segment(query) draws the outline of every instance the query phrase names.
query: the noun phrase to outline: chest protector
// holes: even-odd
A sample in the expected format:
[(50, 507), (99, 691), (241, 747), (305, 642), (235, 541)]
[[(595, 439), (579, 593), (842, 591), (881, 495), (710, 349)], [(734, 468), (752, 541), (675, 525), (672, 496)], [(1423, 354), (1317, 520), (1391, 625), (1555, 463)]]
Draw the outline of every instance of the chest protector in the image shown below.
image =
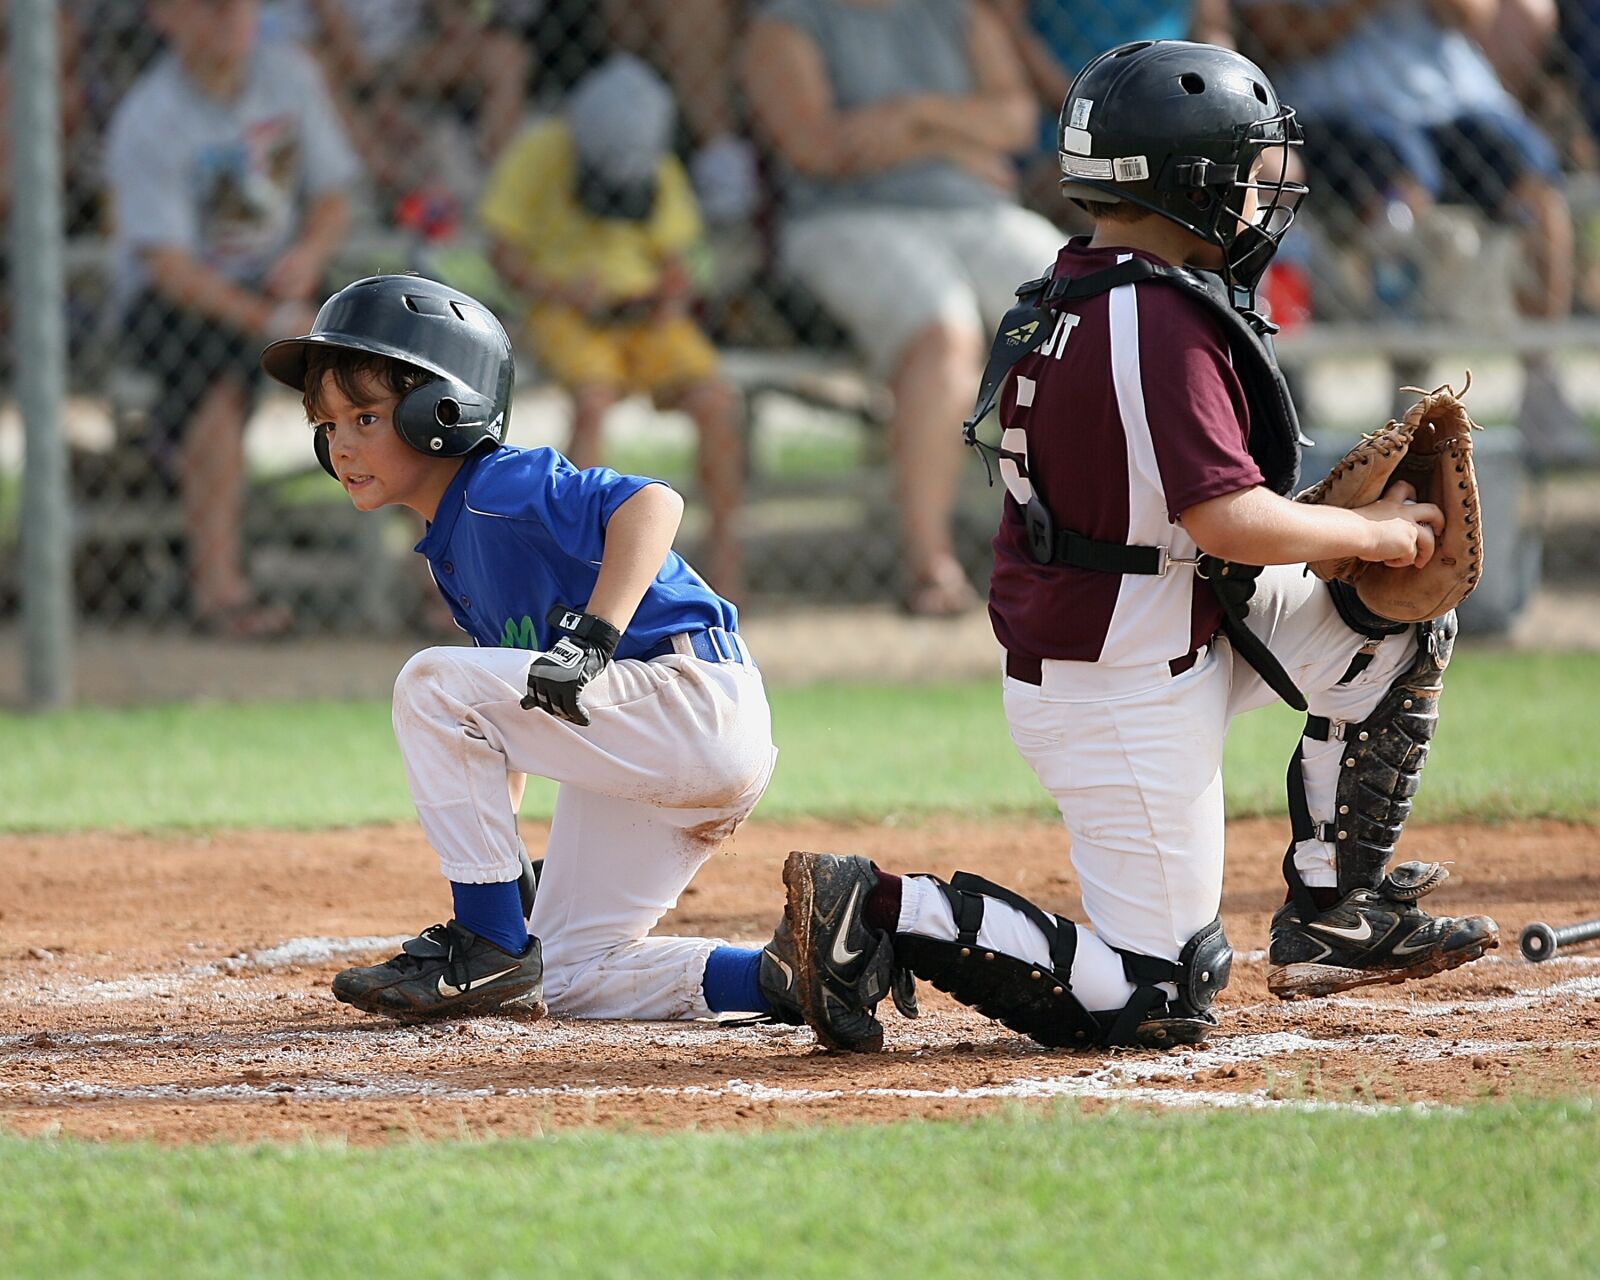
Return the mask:
[(968, 445), (999, 453), (976, 440), (977, 425), (991, 410), (1012, 367), (1046, 341), (1054, 327), (1053, 312), (1127, 284), (1155, 281), (1179, 288), (1202, 303), (1219, 322), (1246, 399), (1250, 417), (1249, 452), (1261, 470), (1268, 487), (1283, 497), (1294, 491), (1298, 482), (1301, 436), (1297, 414), (1269, 340), (1276, 327), (1255, 313), (1242, 314), (1232, 307), (1225, 284), (1217, 276), (1187, 268), (1164, 266), (1136, 258), (1079, 278), (1045, 277), (1024, 283), (1015, 291), (1018, 302), (1001, 321), (985, 368), (974, 410), (963, 431)]
[[(1150, 281), (1181, 289), (1202, 303), (1219, 322), (1246, 399), (1250, 420), (1248, 449), (1271, 491), (1286, 497), (1298, 486), (1301, 435), (1296, 411), (1269, 340), (1275, 328), (1258, 314), (1235, 311), (1225, 284), (1213, 274), (1134, 259), (1079, 277), (1045, 277), (1023, 283), (1016, 291), (1018, 302), (1003, 318), (987, 360), (974, 409), (963, 428), (964, 441), (981, 452), (987, 467), (990, 454), (1021, 464), (1024, 458), (976, 439), (979, 425), (992, 409), (1011, 368), (1046, 341), (1055, 327), (1054, 312), (1121, 286)], [(1170, 560), (1166, 548), (1129, 545), (1088, 538), (1060, 527), (1035, 488), (1024, 514), (1029, 546), (1036, 561), (1112, 573), (1166, 574)], [(1195, 570), (1211, 582), (1224, 611), (1224, 626), (1237, 650), (1291, 706), (1304, 710), (1304, 699), (1286, 672), (1243, 621), (1259, 566), (1238, 565), (1201, 555)]]

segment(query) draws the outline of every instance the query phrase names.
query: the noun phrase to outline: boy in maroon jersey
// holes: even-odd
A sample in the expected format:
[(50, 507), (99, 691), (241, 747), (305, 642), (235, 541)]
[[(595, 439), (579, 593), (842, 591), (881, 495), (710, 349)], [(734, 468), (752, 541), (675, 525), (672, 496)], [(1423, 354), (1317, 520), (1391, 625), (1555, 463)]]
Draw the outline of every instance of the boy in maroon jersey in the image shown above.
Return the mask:
[(793, 853), (785, 872), (804, 1010), (824, 1041), (846, 1049), (872, 1042), (875, 1000), (909, 971), (1047, 1045), (1194, 1043), (1216, 1025), (1209, 1009), (1233, 958), (1218, 918), (1224, 842), (1222, 746), (1232, 716), (1282, 698), (1310, 714), (1288, 772), (1292, 836), (1284, 862), (1288, 899), (1272, 920), (1269, 987), (1283, 999), (1429, 975), (1479, 957), (1499, 941), (1493, 920), (1428, 916), (1415, 903), (1446, 876), (1438, 864), (1389, 864), (1427, 751), (1455, 629), (1453, 614), (1411, 626), (1371, 615), (1348, 589), (1307, 575), (1304, 562), (1337, 555), (1418, 568), (1429, 560), (1444, 515), (1401, 482), (1359, 511), (1294, 503), (1301, 434), (1253, 294), (1306, 189), (1282, 177), (1299, 126), (1254, 63), (1222, 47), (1163, 40), (1119, 46), (1087, 65), (1070, 87), (1058, 128), (1063, 193), (1095, 217), (1094, 235), (1065, 245), (1048, 277), (1023, 285), (994, 345), (968, 438), (998, 396), (1003, 434), (996, 452), (1008, 495), (996, 547), (989, 611), (1005, 656), (1004, 703), (1014, 742), (1061, 808), (1089, 922), (1080, 927), (982, 879), (884, 876), (865, 858)]

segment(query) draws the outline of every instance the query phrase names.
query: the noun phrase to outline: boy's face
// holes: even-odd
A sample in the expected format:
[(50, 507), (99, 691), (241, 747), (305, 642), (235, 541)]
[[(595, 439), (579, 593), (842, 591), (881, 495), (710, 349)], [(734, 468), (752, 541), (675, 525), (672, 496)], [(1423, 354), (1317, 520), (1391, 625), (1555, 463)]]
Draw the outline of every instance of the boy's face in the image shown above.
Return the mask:
[(254, 45), (259, 13), (259, 0), (156, 0), (150, 11), (154, 23), (186, 63), (207, 63), (232, 68), (243, 64), (249, 57)]
[(356, 508), (367, 512), (388, 505), (406, 505), (431, 519), (439, 498), (455, 469), (408, 446), (395, 429), (393, 416), (400, 397), (369, 378), (358, 380), (362, 393), (355, 402), (341, 392), (331, 374), (326, 374), (317, 401), (321, 411), (317, 423), (324, 428), (330, 462)]

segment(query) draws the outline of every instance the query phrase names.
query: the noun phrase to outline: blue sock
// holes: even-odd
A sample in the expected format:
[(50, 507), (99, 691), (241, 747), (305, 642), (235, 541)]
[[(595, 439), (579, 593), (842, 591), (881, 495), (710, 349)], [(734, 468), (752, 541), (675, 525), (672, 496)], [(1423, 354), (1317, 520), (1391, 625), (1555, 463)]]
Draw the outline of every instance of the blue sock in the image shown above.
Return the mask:
[(703, 985), (707, 1005), (714, 1012), (736, 1011), (765, 1013), (770, 1011), (770, 1005), (761, 992), (758, 979), (761, 950), (726, 946), (720, 946), (711, 953), (706, 962)]
[(529, 938), (522, 910), (519, 880), (505, 882), (481, 884), (451, 882), (455, 918), (462, 926), (513, 955), (521, 957), (527, 950)]

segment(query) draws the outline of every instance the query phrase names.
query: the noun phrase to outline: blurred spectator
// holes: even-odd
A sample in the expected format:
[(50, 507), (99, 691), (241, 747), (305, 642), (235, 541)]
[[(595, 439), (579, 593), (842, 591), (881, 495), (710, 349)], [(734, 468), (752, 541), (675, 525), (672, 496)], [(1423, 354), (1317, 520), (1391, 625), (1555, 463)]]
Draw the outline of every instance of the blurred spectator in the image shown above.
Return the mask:
[(1037, 122), (1033, 99), (1004, 27), (985, 4), (952, 0), (773, 0), (751, 25), (743, 68), (753, 114), (782, 162), (784, 205), (779, 251), (782, 267), (802, 282), (847, 329), (874, 372), (889, 381), (895, 401), (890, 427), (909, 583), (903, 606), (916, 615), (950, 615), (977, 607), (977, 597), (954, 553), (950, 526), (962, 457), (958, 425), (970, 408), (990, 332), (1014, 300), (1014, 286), (1047, 270), (1061, 245), (1055, 226), (1015, 204), (1013, 155), (1031, 143)]
[(107, 160), (114, 215), (115, 296), (127, 345), (122, 359), (153, 382), (146, 443), (162, 476), (182, 495), (193, 620), (203, 629), (238, 639), (280, 633), (293, 622), (285, 610), (258, 602), (245, 575), (241, 544), (244, 465), (243, 432), (257, 379), (256, 359), (263, 342), (309, 328), (326, 266), (346, 233), (350, 189), (360, 171), (313, 61), (291, 45), (256, 42), (258, 0), (151, 0), (149, 13), (169, 48), (134, 85), (112, 119)]
[(1056, 130), (1058, 116), (1072, 78), (1089, 60), (1108, 49), (1137, 40), (1186, 39), (1233, 47), (1232, 20), (1227, 0), (1101, 0), (1087, 5), (1066, 0), (987, 0), (1001, 17), (1011, 34), (1041, 110), (1036, 150), (1024, 169), (1023, 186), (1027, 204), (1054, 220), (1088, 232), (1093, 222), (1075, 206), (1060, 199)]
[(1600, 140), (1600, 0), (1567, 0), (1562, 16), (1562, 34), (1569, 49), (1577, 99), (1584, 110), (1589, 130), (1593, 138)]
[(741, 127), (736, 104), (736, 51), (742, 0), (605, 0), (607, 27), (615, 45), (653, 63), (671, 81), (694, 144), (688, 168), (705, 218), (716, 225), (746, 220), (755, 209), (759, 193), (756, 152)]
[[(1527, 278), (1518, 292), (1519, 310), (1532, 317), (1561, 319), (1571, 315), (1575, 240), (1557, 153), (1508, 94), (1468, 31), (1494, 4), (1489, 0), (1239, 0), (1240, 19), (1265, 52), (1274, 83), (1306, 124), (1306, 153), (1320, 199), (1344, 204), (1360, 218), (1367, 239), (1390, 244), (1424, 225), (1436, 202), (1469, 203), (1521, 229)], [(1588, 458), (1593, 448), (1582, 419), (1564, 393), (1548, 355), (1526, 356), (1524, 393), (1519, 422), (1535, 458), (1548, 464)], [(1388, 301), (1403, 311), (1408, 300), (1395, 296)]]
[(1461, 7), (1460, 24), (1484, 53), (1507, 91), (1525, 103), (1530, 100), (1544, 70), (1544, 65), (1559, 26), (1559, 12), (1556, 0), (1467, 0)]
[(693, 419), (699, 434), (699, 472), (711, 523), (708, 568), (713, 586), (725, 596), (741, 594), (737, 528), (742, 473), (735, 393), (720, 374), (716, 353), (689, 313), (691, 286), (683, 257), (702, 237), (701, 221), (686, 174), (669, 149), (676, 115), (670, 90), (651, 69), (632, 55), (618, 53), (577, 84), (560, 118), (538, 124), (510, 145), (490, 179), (478, 213), (491, 238), (491, 257), (503, 280), (529, 301), (527, 333), (542, 368), (573, 397), (573, 425), (567, 456), (579, 469), (600, 465), (602, 422), (611, 407), (628, 394), (648, 392), (660, 407), (679, 407)]
[[(488, 3), (466, 3), (462, 0), (270, 0), (264, 13), (266, 35), (293, 41), (316, 52), (351, 138), (373, 178), (387, 214), (393, 203), (427, 188), (473, 186), (521, 126), (534, 57), (521, 31), (531, 0), (492, 0)], [(441, 134), (441, 126), (453, 123), (461, 127)]]

